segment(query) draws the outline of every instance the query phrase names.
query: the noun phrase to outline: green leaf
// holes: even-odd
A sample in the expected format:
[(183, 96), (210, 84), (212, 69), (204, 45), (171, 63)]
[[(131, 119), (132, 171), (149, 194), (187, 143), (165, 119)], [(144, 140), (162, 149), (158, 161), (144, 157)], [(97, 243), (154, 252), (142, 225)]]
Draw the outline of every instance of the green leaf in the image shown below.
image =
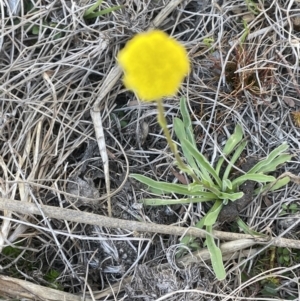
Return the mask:
[(240, 143), (243, 137), (243, 132), (242, 128), (238, 123), (235, 128), (234, 133), (230, 136), (225, 145), (223, 149), (223, 154), (226, 156), (230, 154), (237, 145), (239, 143)]
[(207, 180), (211, 182), (211, 180), (208, 175), (208, 178), (204, 179), (204, 176), (198, 168), (198, 167), (193, 157), (187, 149), (187, 148), (184, 143), (184, 139), (187, 139), (187, 137), (184, 124), (179, 118), (174, 118), (174, 130), (176, 135), (180, 142), (181, 147), (183, 152), (184, 158), (185, 158), (187, 162), (197, 175), (201, 179)]
[(223, 181), (223, 191), (226, 191), (227, 189), (232, 190), (232, 182), (228, 179), (223, 179), (222, 183)]
[(236, 221), (239, 227), (243, 230), (245, 234), (249, 234), (255, 236), (263, 236), (261, 237), (265, 236), (265, 235), (255, 231), (250, 228), (249, 227), (247, 224), (245, 224), (243, 220), (239, 217), (238, 217)]
[(209, 183), (205, 183), (205, 181), (201, 181), (203, 182), (203, 185), (201, 185), (197, 183), (192, 183), (187, 186), (188, 187), (188, 191), (199, 194), (200, 193), (203, 191), (207, 191), (208, 190), (213, 194), (215, 199), (217, 199), (222, 193), (222, 191), (215, 185), (210, 185)]
[(32, 34), (37, 35), (41, 32), (47, 28), (49, 28), (49, 24), (47, 22), (43, 21), (42, 24), (42, 26), (38, 25), (33, 25), (33, 27), (31, 29)]
[(222, 157), (219, 158), (216, 168), (216, 172), (219, 174), (221, 167), (224, 161), (224, 157), (223, 156), (228, 156), (238, 144), (242, 140), (243, 136), (243, 132), (242, 128), (238, 123), (235, 128), (234, 132), (228, 139), (223, 149), (222, 153)]
[(100, 6), (103, 1), (104, 0), (99, 0), (97, 1), (89, 8), (85, 11), (84, 16), (85, 17), (90, 14), (94, 12), (95, 10), (96, 9)]
[(278, 147), (271, 152), (267, 157), (267, 158), (259, 162), (253, 167), (248, 172), (252, 174), (257, 172), (260, 170), (264, 171), (263, 167), (268, 165), (271, 164), (274, 159), (283, 152), (287, 150), (290, 147), (286, 144), (288, 143), (284, 143)]
[(223, 181), (227, 179), (228, 179), (230, 173), (233, 167), (233, 166), (240, 156), (242, 152), (245, 148), (247, 144), (247, 141), (243, 141), (238, 147), (234, 153), (231, 159), (229, 164), (227, 166), (223, 176)]
[(105, 14), (111, 13), (111, 12), (119, 9), (123, 7), (124, 6), (116, 6), (109, 8), (101, 10), (102, 11), (91, 13), (89, 14), (84, 16), (85, 19), (89, 19), (96, 18), (96, 17), (101, 16)]
[(157, 188), (149, 187), (149, 192), (152, 194), (158, 195), (171, 194), (168, 192), (162, 191), (161, 189)]
[(188, 110), (187, 105), (186, 99), (183, 96), (180, 100), (180, 111), (183, 119), (183, 123), (186, 130), (187, 138), (187, 140), (191, 142), (192, 144), (192, 145), (196, 146), (196, 144), (193, 132), (192, 124)]
[(139, 200), (146, 206), (154, 206), (171, 205), (186, 204), (193, 203), (197, 203), (202, 202), (211, 201), (215, 199), (215, 198), (214, 194), (213, 197), (201, 197), (191, 198), (171, 199), (158, 199), (154, 198), (144, 199)]
[(284, 255), (290, 255), (291, 252), (286, 248), (283, 248), (282, 253)]
[(182, 116), (184, 124), (186, 128), (191, 128), (192, 126), (192, 125), (189, 113), (187, 107), (186, 103), (186, 99), (183, 97), (181, 97), (180, 102), (180, 112)]
[(221, 202), (220, 201), (219, 205), (214, 208), (214, 210), (210, 210), (210, 212), (206, 214), (204, 221), (204, 225), (207, 226), (212, 226), (216, 221), (221, 210), (223, 206), (223, 203)]
[(279, 256), (279, 262), (281, 265), (284, 264), (284, 260), (283, 256)]
[(199, 192), (204, 191), (205, 187), (205, 186), (199, 184), (194, 182), (194, 183), (189, 184), (188, 186), (188, 190), (192, 192)]
[(178, 138), (180, 142), (183, 153), (188, 163), (192, 168), (197, 175), (201, 180), (206, 182), (209, 186), (213, 185), (213, 182), (208, 173), (206, 170), (199, 169), (199, 165), (197, 161), (196, 163), (195, 160), (193, 156), (189, 150), (187, 145), (186, 143), (187, 139), (187, 135), (186, 135), (183, 122), (180, 119), (176, 118), (174, 120), (174, 128), (176, 135)]
[(288, 154), (281, 154), (283, 155), (279, 155), (278, 157), (268, 164), (265, 164), (267, 165), (261, 167), (257, 172), (260, 173), (262, 172), (265, 173), (273, 171), (275, 171), (279, 165), (286, 163), (288, 161), (290, 161), (293, 156)]
[(188, 185), (179, 184), (162, 182), (160, 181), (156, 181), (152, 179), (142, 175), (138, 174), (131, 174), (130, 177), (135, 179), (140, 182), (156, 190), (160, 190), (164, 192), (165, 193), (175, 193), (185, 195), (198, 196), (201, 194), (198, 192), (194, 192), (190, 191)]
[(36, 25), (34, 25), (31, 30), (32, 34), (37, 35), (39, 34), (40, 30), (40, 26)]
[(278, 180), (275, 180), (275, 185), (274, 182), (266, 185), (261, 188), (256, 189), (255, 192), (256, 195), (260, 193), (263, 193), (267, 191), (274, 191), (281, 188), (282, 187), (286, 185), (290, 182), (290, 177), (287, 176)]
[(207, 247), (210, 253), (212, 266), (218, 280), (224, 280), (226, 276), (226, 272), (223, 264), (222, 253), (215, 243), (214, 239), (212, 236), (212, 226), (207, 226), (206, 229), (210, 234), (206, 234), (206, 241)]
[[(210, 209), (207, 214), (196, 223), (195, 227), (199, 229), (203, 229), (205, 221), (206, 218), (208, 214), (214, 211), (220, 207), (218, 206), (222, 206), (222, 201), (218, 200), (216, 200), (216, 201)], [(194, 237), (190, 235), (186, 235), (181, 239), (180, 243), (185, 246), (190, 246), (194, 243), (195, 237)], [(176, 258), (180, 258), (186, 251), (184, 247), (180, 248), (176, 254)]]
[(242, 192), (238, 192), (236, 193), (221, 193), (218, 197), (223, 200), (226, 199), (233, 201), (240, 199), (242, 196), (243, 198), (244, 193)]
[(98, 0), (89, 8), (85, 11), (84, 16), (85, 19), (90, 19), (95, 18), (102, 15), (110, 13), (113, 11), (114, 11), (123, 7), (124, 6), (115, 6), (105, 9), (95, 12), (96, 9), (102, 4), (103, 0)]
[(290, 260), (290, 257), (288, 255), (284, 255), (286, 256), (283, 256), (283, 259), (287, 262), (291, 261)]
[(232, 182), (234, 189), (235, 189), (246, 181), (249, 180), (255, 181), (260, 183), (271, 182), (276, 180), (276, 178), (272, 176), (262, 174), (258, 174), (248, 173), (246, 174), (241, 176), (233, 180)]
[(296, 204), (291, 204), (289, 207), (289, 209), (293, 212), (291, 213), (296, 213), (298, 210), (298, 205)]
[(207, 173), (207, 172), (211, 174), (216, 181), (217, 185), (221, 188), (222, 186), (222, 182), (220, 178), (218, 176), (216, 172), (213, 167), (212, 167), (208, 161), (188, 140), (184, 139), (184, 143), (187, 148), (191, 153), (195, 159), (200, 169), (203, 174)]

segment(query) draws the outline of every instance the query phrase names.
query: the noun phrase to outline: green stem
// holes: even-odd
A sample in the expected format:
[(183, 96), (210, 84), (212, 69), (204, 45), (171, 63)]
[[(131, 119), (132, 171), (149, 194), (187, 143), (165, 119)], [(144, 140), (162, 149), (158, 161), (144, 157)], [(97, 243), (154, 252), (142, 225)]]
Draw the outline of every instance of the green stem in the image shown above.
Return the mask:
[(179, 168), (183, 171), (188, 173), (193, 179), (196, 183), (203, 184), (197, 177), (194, 173), (182, 160), (177, 149), (176, 145), (173, 141), (169, 131), (167, 127), (167, 122), (164, 113), (163, 103), (161, 99), (160, 99), (156, 101), (157, 103), (158, 112), (157, 119), (159, 124), (163, 130), (164, 135), (172, 152), (174, 155), (177, 162)]

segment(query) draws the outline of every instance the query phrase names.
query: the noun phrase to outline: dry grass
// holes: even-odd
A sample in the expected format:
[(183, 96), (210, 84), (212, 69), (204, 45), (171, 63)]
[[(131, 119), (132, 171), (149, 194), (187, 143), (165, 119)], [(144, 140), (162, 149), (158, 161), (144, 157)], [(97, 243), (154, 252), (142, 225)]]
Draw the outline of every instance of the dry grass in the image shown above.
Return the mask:
[[(0, 1), (0, 198), (35, 204), (40, 211), (40, 215), (3, 209), (0, 236), (0, 282), (10, 290), (0, 289), (0, 297), (42, 300), (50, 287), (58, 292), (52, 300), (77, 300), (79, 295), (91, 300), (258, 300), (263, 297), (267, 300), (295, 300), (299, 297), (300, 255), (294, 250), (290, 250), (291, 262), (287, 265), (279, 264), (277, 249), (271, 253), (269, 244), (236, 252), (225, 258), (227, 277), (222, 283), (214, 280), (209, 262), (202, 261), (184, 268), (177, 266), (174, 256), (180, 237), (173, 235), (134, 232), (124, 228), (114, 228), (69, 220), (51, 218), (43, 213), (42, 205), (92, 212), (101, 216), (109, 215), (109, 197), (113, 217), (130, 221), (139, 221), (185, 227), (193, 226), (208, 209), (207, 205), (185, 205), (178, 208), (142, 208), (138, 200), (147, 194), (142, 187), (128, 179), (128, 172), (143, 173), (154, 178), (171, 181), (186, 180), (178, 174), (171, 155), (156, 120), (155, 104), (140, 104), (133, 94), (123, 88), (115, 58), (118, 52), (135, 33), (157, 26), (182, 41), (188, 50), (193, 68), (177, 97), (165, 100), (165, 108), (171, 131), (173, 117), (178, 115), (179, 97), (186, 96), (190, 108), (199, 148), (213, 163), (236, 123), (242, 124), (249, 143), (242, 159), (254, 155), (261, 158), (286, 140), (295, 158), (277, 173), (286, 171), (299, 175), (299, 113), (300, 109), (299, 70), (300, 33), (298, 24), (300, 5), (295, 1), (278, 0), (270, 1), (232, 0), (221, 3), (207, 1), (127, 0), (108, 0), (102, 3), (103, 8), (124, 5), (121, 9), (93, 20), (84, 20), (83, 13), (95, 1), (87, 0), (56, 1), (44, 0), (21, 0), (19, 10), (9, 11), (8, 4), (15, 1)], [(300, 219), (281, 215), (282, 205), (299, 204), (299, 186), (296, 181), (278, 192), (258, 197), (242, 214), (242, 218), (253, 230), (273, 236), (299, 240), (297, 228)], [(219, 225), (219, 231), (239, 231), (228, 225)], [(29, 287), (28, 282), (38, 285)], [(282, 222), (289, 219), (287, 226)]]

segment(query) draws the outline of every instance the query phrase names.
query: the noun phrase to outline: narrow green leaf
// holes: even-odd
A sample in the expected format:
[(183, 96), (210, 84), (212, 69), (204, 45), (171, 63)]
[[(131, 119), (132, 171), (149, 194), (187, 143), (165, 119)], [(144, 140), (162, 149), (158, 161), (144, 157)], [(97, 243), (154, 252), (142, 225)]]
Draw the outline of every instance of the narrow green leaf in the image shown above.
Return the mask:
[(268, 190), (270, 191), (274, 191), (281, 188), (286, 185), (290, 182), (290, 177), (286, 176), (288, 177), (285, 177), (281, 179), (277, 180), (277, 182)]
[(183, 123), (186, 130), (187, 138), (187, 140), (191, 142), (192, 144), (192, 145), (196, 146), (196, 144), (193, 132), (192, 124), (188, 110), (187, 105), (186, 99), (183, 96), (180, 100), (180, 111), (183, 119)]
[(271, 172), (276, 170), (278, 166), (287, 162), (290, 161), (293, 156), (288, 154), (281, 154), (271, 162), (263, 166), (258, 170), (256, 171), (259, 173), (266, 173)]
[(255, 192), (256, 195), (260, 193), (263, 193), (267, 191), (274, 191), (281, 188), (286, 185), (290, 182), (290, 177), (287, 176), (278, 180), (275, 180), (275, 185), (274, 182), (270, 183), (261, 188), (256, 189)]
[(224, 280), (226, 276), (226, 272), (223, 264), (222, 253), (215, 243), (214, 239), (212, 236), (212, 226), (207, 226), (206, 229), (211, 235), (207, 234), (206, 237), (206, 241), (207, 247), (210, 253), (212, 266), (218, 280)]
[[(222, 207), (222, 201), (218, 200), (216, 200), (216, 201), (210, 209), (207, 214), (196, 223), (195, 227), (199, 229), (203, 229), (206, 217), (208, 216), (206, 215), (214, 211), (219, 208), (220, 204)], [(181, 240), (180, 243), (185, 246), (188, 247), (192, 244), (194, 243), (195, 237), (189, 235), (185, 235)], [(176, 258), (180, 258), (186, 251), (184, 248), (180, 248), (176, 254)]]
[(97, 1), (89, 8), (85, 11), (84, 16), (85, 17), (89, 15), (94, 12), (94, 10), (98, 8), (101, 4), (103, 1), (104, 0), (99, 0)]
[(162, 191), (162, 190), (157, 188), (149, 187), (149, 191), (151, 194), (160, 195), (169, 194), (169, 192)]
[(214, 210), (210, 210), (210, 212), (206, 214), (204, 222), (205, 227), (206, 226), (212, 226), (216, 221), (221, 210), (223, 206), (223, 204), (221, 201), (219, 204)]
[(227, 189), (232, 190), (232, 182), (228, 179), (223, 179), (222, 183), (223, 181), (223, 191), (226, 191)]
[(230, 173), (233, 167), (233, 166), (238, 159), (245, 148), (247, 144), (247, 141), (245, 141), (241, 143), (235, 151), (230, 161), (230, 164), (228, 164), (225, 171), (223, 175), (223, 180), (229, 179), (228, 178)]
[(192, 125), (189, 113), (187, 107), (186, 103), (186, 99), (183, 97), (181, 97), (180, 102), (180, 110), (183, 120), (183, 122), (186, 128), (188, 128), (192, 126)]
[(188, 185), (188, 190), (194, 193), (199, 193), (202, 191), (207, 191), (207, 190), (215, 196), (215, 199), (218, 199), (218, 196), (222, 194), (222, 190), (220, 190), (220, 188), (215, 185), (209, 185), (211, 184), (204, 182), (206, 181), (202, 181), (202, 185), (199, 184), (195, 182)]
[(237, 145), (239, 143), (240, 143), (243, 137), (243, 132), (242, 128), (238, 123), (235, 128), (234, 133), (230, 136), (225, 145), (223, 149), (223, 154), (226, 156), (230, 154)]
[(255, 181), (259, 183), (262, 183), (275, 181), (276, 178), (272, 176), (261, 174), (254, 174), (248, 173), (246, 174), (241, 176), (237, 178), (232, 181), (233, 188), (235, 191), (235, 189), (246, 181), (249, 180)]
[(208, 198), (210, 197), (194, 197), (196, 198), (192, 198), (172, 199), (155, 199), (157, 198), (142, 199), (141, 202), (142, 203), (146, 206), (153, 206), (172, 205), (177, 205), (184, 204), (195, 203), (211, 201), (215, 199), (214, 197)]
[(213, 167), (212, 167), (208, 161), (188, 140), (184, 139), (184, 143), (195, 159), (198, 164), (199, 168), (200, 168), (202, 173), (204, 174), (208, 172), (209, 173), (213, 176), (216, 181), (217, 185), (221, 188), (222, 186), (222, 182), (220, 178), (218, 176), (216, 172)]
[(180, 119), (176, 117), (177, 118), (174, 118), (173, 124), (175, 132), (175, 133), (179, 140), (187, 139), (186, 138), (186, 134), (184, 124), (181, 119)]
[(259, 162), (253, 167), (249, 170), (249, 173), (253, 174), (257, 172), (263, 168), (263, 166), (265, 166), (269, 164), (279, 155), (283, 152), (287, 150), (290, 147), (286, 144), (288, 143), (284, 143), (278, 147), (271, 152), (266, 158)]
[(236, 221), (239, 227), (243, 230), (245, 234), (249, 234), (255, 236), (262, 236), (262, 237), (266, 235), (260, 233), (253, 230), (245, 223), (244, 222), (239, 216)]
[(205, 187), (202, 185), (198, 184), (194, 182), (194, 183), (189, 184), (188, 186), (188, 190), (192, 192), (201, 192), (205, 190)]
[(206, 183), (205, 181), (202, 181), (203, 184), (201, 185), (195, 182), (188, 185), (188, 190), (192, 192), (199, 193), (199, 192), (208, 190), (215, 195), (215, 199), (219, 197), (216, 197), (222, 193), (222, 191), (215, 185), (210, 185), (210, 183)]
[(156, 190), (160, 190), (165, 193), (175, 193), (183, 195), (199, 196), (202, 193), (197, 191), (195, 192), (190, 191), (187, 185), (172, 183), (167, 183), (160, 181), (156, 181), (152, 179), (142, 175), (138, 174), (131, 174), (130, 177), (135, 179), (140, 182)]
[[(182, 121), (178, 118), (174, 118), (174, 120), (173, 124), (175, 133), (180, 142), (181, 147), (183, 152), (184, 157), (186, 160), (188, 164), (194, 171), (199, 178), (200, 176), (200, 179), (203, 179), (204, 177), (201, 172), (198, 168), (193, 157), (190, 153), (185, 146), (184, 142), (184, 139), (188, 139), (187, 138), (185, 130), (185, 127)], [(211, 179), (207, 179), (205, 180), (210, 180), (211, 182)]]
[(175, 118), (174, 123), (174, 129), (177, 136), (180, 141), (182, 150), (187, 161), (192, 168), (193, 170), (201, 180), (206, 182), (209, 186), (213, 186), (213, 182), (208, 173), (205, 169), (199, 169), (199, 162), (196, 162), (194, 157), (191, 153), (186, 143), (187, 139), (185, 135), (180, 131), (177, 132), (178, 125), (183, 126), (183, 124), (181, 120), (176, 120)]
[(90, 19), (95, 18), (99, 16), (101, 16), (105, 14), (111, 13), (111, 12), (116, 10), (122, 8), (122, 6), (116, 6), (109, 8), (101, 10), (102, 11), (91, 13), (89, 14), (84, 17), (86, 19)]
[(217, 174), (219, 174), (221, 167), (224, 161), (224, 157), (223, 156), (228, 156), (238, 144), (242, 140), (243, 136), (243, 132), (242, 128), (238, 123), (235, 128), (234, 132), (228, 139), (223, 149), (222, 153), (223, 153), (221, 157), (220, 157), (216, 166), (216, 170)]
[(242, 196), (243, 198), (244, 193), (242, 192), (239, 192), (235, 193), (222, 193), (219, 195), (218, 196), (219, 198), (223, 200), (223, 199), (227, 199), (233, 201), (240, 199)]

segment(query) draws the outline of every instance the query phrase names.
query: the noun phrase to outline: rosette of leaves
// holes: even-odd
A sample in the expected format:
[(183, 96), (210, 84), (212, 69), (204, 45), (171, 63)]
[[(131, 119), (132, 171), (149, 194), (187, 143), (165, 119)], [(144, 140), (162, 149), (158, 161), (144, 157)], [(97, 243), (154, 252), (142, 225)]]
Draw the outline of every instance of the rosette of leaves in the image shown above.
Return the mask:
[[(180, 169), (191, 177), (192, 181), (189, 185), (174, 183), (169, 183), (161, 181), (157, 181), (143, 175), (137, 174), (131, 174), (131, 177), (146, 185), (150, 191), (156, 194), (167, 195), (177, 194), (185, 197), (176, 199), (168, 198), (149, 198), (140, 200), (145, 206), (154, 206), (184, 204), (203, 202), (213, 202), (213, 205), (203, 218), (196, 224), (196, 227), (207, 230), (206, 240), (206, 244), (211, 256), (211, 262), (217, 278), (220, 280), (224, 279), (226, 275), (222, 259), (222, 254), (213, 237), (213, 227), (223, 206), (240, 199), (244, 194), (238, 189), (245, 181), (249, 180), (260, 183), (260, 187), (254, 191), (257, 194), (268, 189), (273, 191), (285, 185), (290, 181), (289, 177), (284, 177), (277, 180), (275, 177), (266, 174), (276, 170), (278, 166), (290, 160), (292, 156), (287, 153), (288, 145), (284, 143), (275, 149), (265, 158), (261, 160), (247, 172), (234, 178), (231, 175), (234, 165), (240, 157), (248, 142), (243, 137), (243, 131), (240, 125), (236, 126), (234, 132), (228, 139), (219, 158), (214, 166), (210, 163), (202, 153), (198, 150), (193, 133), (192, 123), (188, 112), (185, 99), (183, 97), (180, 102), (180, 108), (182, 119), (174, 118), (174, 129), (180, 145), (185, 164), (177, 164)], [(181, 241), (186, 247), (193, 243), (193, 238), (189, 236), (185, 236)]]

